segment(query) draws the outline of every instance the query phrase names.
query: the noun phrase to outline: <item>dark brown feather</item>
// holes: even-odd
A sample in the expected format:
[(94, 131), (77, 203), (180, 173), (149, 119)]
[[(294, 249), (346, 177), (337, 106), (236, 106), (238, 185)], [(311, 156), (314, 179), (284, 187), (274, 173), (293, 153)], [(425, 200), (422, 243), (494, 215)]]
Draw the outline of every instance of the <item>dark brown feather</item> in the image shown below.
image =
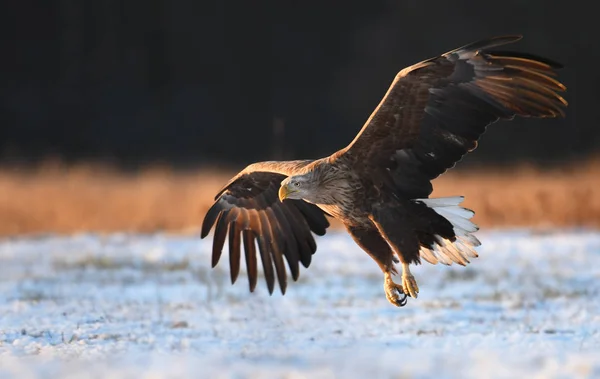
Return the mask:
[(241, 256), (240, 255), (240, 230), (237, 229), (237, 221), (231, 221), (229, 225), (229, 252), (230, 274), (232, 284), (234, 284), (237, 278), (239, 273)]
[(413, 229), (411, 218), (412, 215), (402, 212), (397, 204), (376, 204), (371, 215), (371, 220), (378, 230), (381, 235), (386, 241), (402, 263), (420, 263), (419, 248), (420, 243), (417, 235)]
[(261, 211), (258, 215), (258, 224), (257, 237), (259, 250), (263, 267), (263, 269), (269, 293), (272, 294), (274, 287), (274, 283), (275, 279), (273, 265), (271, 257), (271, 240), (270, 229), (267, 222), (263, 220), (263, 214)]
[(250, 230), (242, 230), (242, 237), (244, 248), (246, 264), (248, 276), (249, 284), (249, 289), (252, 293), (256, 287), (258, 274), (257, 271), (257, 266), (256, 251), (254, 233)]
[[(281, 228), (280, 233), (288, 237), (283, 237), (280, 239), (284, 242), (283, 251), (287, 261), (294, 281), (298, 280), (299, 274), (299, 259), (298, 246), (295, 242), (295, 234), (286, 216), (282, 210), (280, 204), (274, 204), (272, 208), (273, 213), (276, 218), (278, 223)], [(289, 236), (293, 236), (294, 238), (290, 238)]]
[(371, 225), (368, 227), (361, 227), (347, 226), (347, 230), (356, 243), (375, 260), (383, 271), (389, 270), (393, 272), (396, 271), (393, 265), (393, 252), (389, 245), (375, 226), (376, 225)]
[(280, 288), (282, 294), (285, 294), (287, 286), (287, 277), (284, 263), (282, 250), (286, 247), (283, 241), (285, 237), (282, 232), (275, 216), (271, 208), (267, 208), (262, 214), (263, 218), (267, 220), (267, 224), (270, 229), (271, 241), (272, 248), (271, 251), (274, 264)]
[[(308, 229), (306, 222), (302, 217), (301, 213), (293, 206), (287, 206), (280, 208), (290, 222), (294, 234), (294, 238), (296, 241), (300, 261), (305, 268), (308, 268), (312, 260), (312, 256), (315, 251), (313, 248), (314, 244), (314, 240)], [(290, 200), (285, 200), (284, 204), (288, 202)]]
[(208, 234), (210, 230), (214, 225), (216, 220), (220, 216), (222, 209), (216, 201), (210, 208), (207, 212), (203, 221), (201, 232), (201, 238), (205, 238)]
[(290, 162), (264, 162), (251, 165), (233, 178), (218, 194), (215, 202), (206, 215), (202, 226), (201, 237), (205, 238), (215, 224), (212, 261), (213, 267), (218, 263), (229, 230), (230, 275), (233, 283), (237, 278), (240, 265), (240, 245), (243, 241), (251, 292), (255, 289), (257, 277), (256, 247), (254, 242), (256, 238), (269, 293), (272, 293), (276, 276), (282, 293), (286, 291), (287, 279), (284, 257), (285, 255), (293, 279), (298, 280), (300, 263), (307, 267), (317, 246), (311, 231), (319, 235), (324, 234), (329, 224), (323, 211), (315, 205), (299, 200), (287, 200), (283, 203), (278, 200), (278, 192), (281, 181), (294, 172), (301, 172), (311, 161), (292, 161)]
[(326, 229), (330, 226), (329, 222), (326, 217), (322, 217), (323, 211), (317, 207), (312, 204), (307, 203), (301, 200), (287, 200), (294, 204), (298, 210), (302, 213), (310, 228), (314, 233), (320, 236), (324, 235), (326, 233)]
[(228, 223), (226, 222), (227, 214), (230, 212), (227, 210), (221, 213), (220, 213), (216, 223), (214, 241), (213, 239), (212, 262), (213, 269), (217, 264), (220, 258), (225, 241), (227, 233)]

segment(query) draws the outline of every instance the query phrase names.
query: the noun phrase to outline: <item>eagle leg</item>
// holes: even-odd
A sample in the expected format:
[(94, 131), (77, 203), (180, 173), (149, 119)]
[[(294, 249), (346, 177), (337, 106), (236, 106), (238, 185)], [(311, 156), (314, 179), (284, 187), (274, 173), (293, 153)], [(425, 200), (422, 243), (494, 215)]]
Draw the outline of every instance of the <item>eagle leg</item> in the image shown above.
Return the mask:
[(410, 220), (407, 217), (402, 204), (398, 202), (385, 202), (373, 205), (372, 213), (369, 217), (381, 236), (387, 243), (399, 259), (402, 265), (402, 293), (417, 299), (419, 289), (417, 283), (409, 268), (409, 262), (419, 263), (419, 241)]
[(414, 298), (418, 297), (419, 288), (416, 281), (409, 268), (409, 264), (405, 263), (402, 263), (402, 284), (403, 292), (409, 295)]
[(395, 283), (392, 279), (392, 272), (387, 270), (384, 274), (384, 288), (386, 295), (387, 300), (392, 304), (398, 307), (402, 307), (406, 305), (407, 301), (407, 295), (404, 291), (402, 285)]

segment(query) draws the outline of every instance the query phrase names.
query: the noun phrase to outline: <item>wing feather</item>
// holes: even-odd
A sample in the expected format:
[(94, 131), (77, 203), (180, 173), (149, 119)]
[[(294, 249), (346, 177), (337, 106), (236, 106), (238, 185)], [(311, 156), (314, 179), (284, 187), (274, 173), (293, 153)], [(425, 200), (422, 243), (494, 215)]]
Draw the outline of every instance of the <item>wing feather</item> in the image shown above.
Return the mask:
[(205, 238), (208, 234), (215, 223), (220, 216), (223, 209), (219, 207), (212, 206), (208, 211), (204, 219), (201, 231), (201, 238)]
[(235, 221), (231, 221), (229, 225), (229, 252), (230, 256), (229, 260), (230, 266), (230, 278), (233, 285), (237, 279), (239, 273), (240, 265), (241, 254), (240, 247), (241, 240), (240, 239), (240, 231), (238, 228), (238, 223)]
[[(299, 261), (300, 257), (298, 251), (298, 246), (294, 241), (290, 242), (291, 239), (283, 238), (285, 245), (283, 251), (285, 256), (294, 281), (298, 280), (299, 274)], [(272, 207), (274, 216), (276, 217), (281, 228), (281, 234), (288, 236), (296, 236), (286, 216), (278, 204)]]
[(303, 249), (305, 253), (303, 257), (305, 261), (301, 260), (301, 261), (305, 267), (309, 266), (313, 255), (316, 251), (316, 242), (313, 236), (308, 230), (309, 227), (308, 222), (303, 216), (300, 210), (296, 207), (288, 207), (289, 212), (293, 214), (295, 219), (299, 225), (304, 225), (304, 228), (298, 228), (297, 231), (298, 232), (297, 237), (301, 239), (304, 242)]
[(282, 249), (283, 251), (284, 245), (283, 240), (284, 236), (281, 231), (280, 226), (271, 208), (267, 208), (265, 212), (262, 213), (263, 217), (268, 220), (267, 224), (270, 229), (272, 247), (271, 251), (277, 277), (280, 287), (281, 293), (285, 294), (287, 283), (287, 277), (284, 263)]
[[(249, 289), (252, 293), (255, 289), (257, 284), (258, 274), (256, 251), (255, 232), (252, 230), (257, 230), (256, 223), (252, 229), (244, 229), (242, 233), (245, 255), (246, 264), (249, 284)], [(257, 218), (256, 212), (251, 210), (248, 214), (249, 219)]]
[(269, 293), (272, 294), (274, 287), (275, 278), (272, 259), (271, 260), (272, 240), (271, 231), (268, 222), (263, 212), (258, 213), (259, 219), (259, 230), (258, 239), (259, 249), (265, 277)]
[(201, 230), (201, 237), (205, 239), (214, 225), (214, 233), (212, 253), (212, 267), (217, 266), (226, 240), (229, 236), (230, 277), (233, 284), (239, 275), (241, 255), (241, 246), (243, 242), (250, 291), (254, 291), (257, 283), (257, 253), (260, 254), (265, 278), (269, 292), (272, 293), (277, 278), (281, 292), (285, 293), (287, 285), (287, 274), (283, 256), (287, 260), (293, 281), (299, 278), (299, 263), (306, 267), (310, 264), (312, 255), (316, 250), (316, 242), (311, 232), (320, 235), (324, 234), (329, 223), (323, 211), (315, 205), (299, 200), (287, 200), (282, 203), (278, 198), (278, 191), (281, 181), (312, 161), (291, 161), (289, 162), (263, 162), (251, 165), (233, 178), (218, 194), (215, 202), (207, 212)]
[(228, 225), (226, 221), (227, 215), (230, 211), (225, 209), (218, 217), (215, 228), (215, 234), (213, 242), (212, 257), (212, 267), (214, 268), (217, 264), (221, 256), (223, 247), (226, 239)]
[[(313, 237), (307, 229), (308, 226), (300, 213), (294, 206), (290, 207), (281, 208), (286, 215), (291, 224), (294, 225), (293, 230), (299, 254), (299, 260), (305, 268), (309, 268), (312, 258), (312, 256), (315, 251), (313, 248), (315, 245)], [(284, 202), (288, 202), (291, 200), (287, 200)]]
[(322, 217), (323, 211), (301, 200), (292, 200), (297, 209), (302, 213), (310, 228), (314, 233), (320, 236), (324, 235), (327, 229), (330, 225), (327, 218)]

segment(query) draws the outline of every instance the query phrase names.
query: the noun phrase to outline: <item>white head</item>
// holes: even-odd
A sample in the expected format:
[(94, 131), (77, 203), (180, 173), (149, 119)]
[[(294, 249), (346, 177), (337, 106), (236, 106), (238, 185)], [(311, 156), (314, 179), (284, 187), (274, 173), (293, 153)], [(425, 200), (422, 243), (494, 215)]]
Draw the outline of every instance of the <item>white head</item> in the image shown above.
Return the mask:
[(312, 202), (317, 201), (318, 188), (318, 184), (312, 172), (301, 175), (291, 176), (285, 179), (281, 182), (281, 186), (279, 190), (279, 197), (280, 201), (287, 199), (303, 199)]

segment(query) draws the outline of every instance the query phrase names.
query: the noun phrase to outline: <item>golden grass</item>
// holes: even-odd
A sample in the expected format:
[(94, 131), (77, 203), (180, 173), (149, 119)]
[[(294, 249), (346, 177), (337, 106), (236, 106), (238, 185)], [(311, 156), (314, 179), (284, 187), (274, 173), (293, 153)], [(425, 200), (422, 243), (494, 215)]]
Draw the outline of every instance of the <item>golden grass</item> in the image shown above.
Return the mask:
[[(84, 231), (127, 231), (152, 232), (160, 230), (197, 233), (205, 212), (211, 204), (214, 195), (235, 172), (207, 169), (190, 172), (177, 172), (169, 169), (151, 168), (136, 174), (126, 174), (110, 168), (94, 165), (84, 165), (68, 167), (59, 164), (30, 169), (0, 168), (0, 236), (47, 232), (70, 233)], [(433, 196), (466, 195), (464, 205), (476, 211), (475, 222), (483, 226), (525, 226), (542, 227), (565, 226), (600, 226), (600, 161), (547, 171), (524, 167), (512, 170), (504, 169), (484, 169), (465, 171), (452, 171), (434, 182), (435, 190)]]

